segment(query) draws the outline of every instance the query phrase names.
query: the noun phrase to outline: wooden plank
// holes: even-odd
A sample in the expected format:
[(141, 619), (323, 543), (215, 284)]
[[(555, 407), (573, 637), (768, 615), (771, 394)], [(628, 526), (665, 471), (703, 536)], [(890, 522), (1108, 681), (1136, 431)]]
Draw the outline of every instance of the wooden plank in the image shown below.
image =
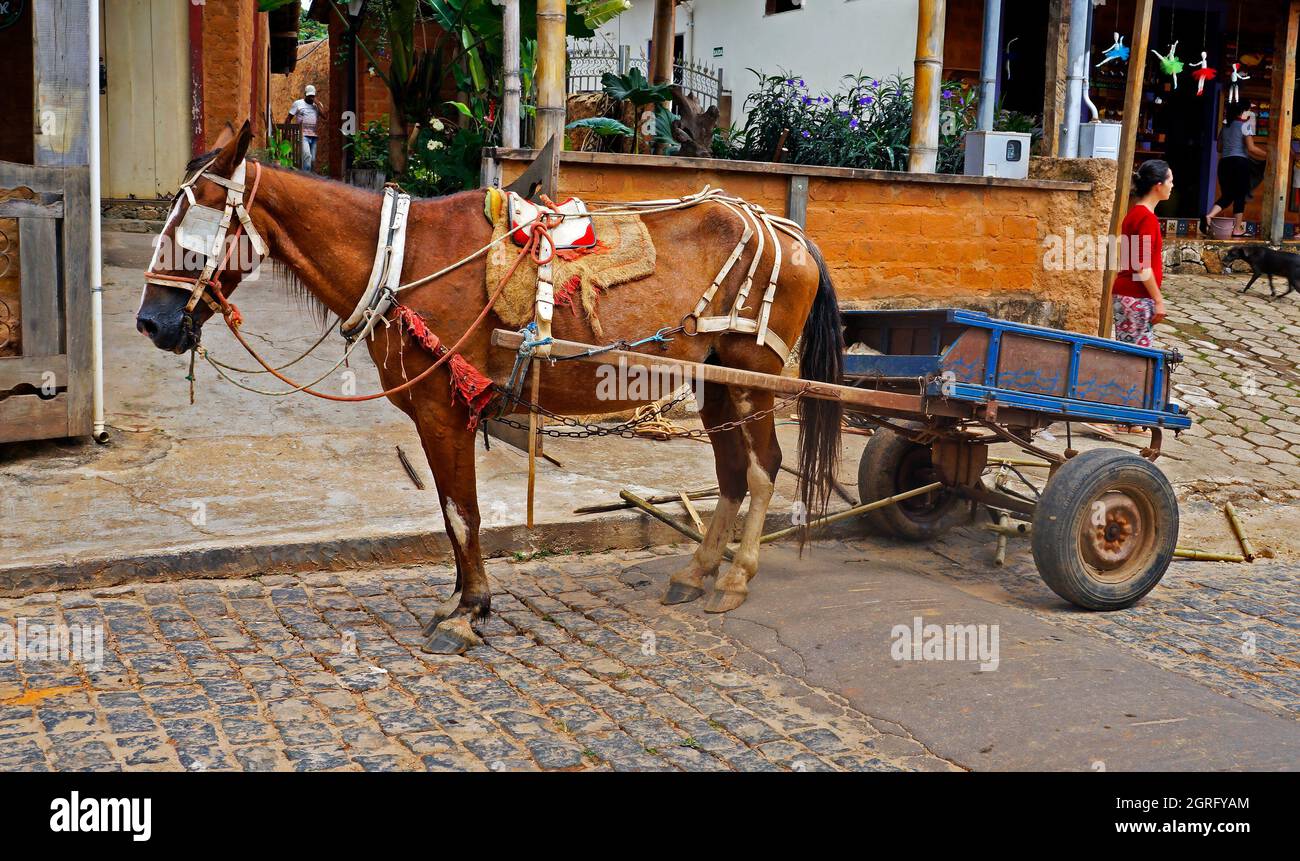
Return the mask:
[[(919, 396), (828, 383), (814, 382), (796, 378), (688, 361), (664, 356), (621, 350), (609, 350), (594, 356), (580, 355), (597, 348), (592, 345), (555, 339), (551, 349), (551, 357), (580, 357), (580, 361), (604, 364), (620, 361), (661, 370), (671, 367), (678, 368), (692, 379), (700, 379), (725, 385), (770, 391), (784, 397), (802, 392), (808, 397), (840, 401), (846, 405), (881, 415), (924, 416), (927, 412), (925, 399)], [(491, 339), (494, 346), (517, 352), (523, 336), (516, 332), (495, 328)], [(942, 406), (932, 403), (928, 413), (943, 413)], [(497, 380), (497, 384), (504, 384), (505, 380)]]
[[(51, 382), (57, 387), (65, 387), (68, 382), (68, 364), (66, 355), (40, 357), (12, 357), (0, 358), (0, 396), (21, 384), (27, 384), (40, 388)], [(45, 375), (53, 374), (52, 379)]]
[[(1300, 32), (1300, 0), (1291, 0), (1287, 9), (1285, 23), (1277, 27), (1272, 78), (1272, 90), (1268, 163), (1263, 189), (1261, 226), (1272, 243), (1280, 245), (1284, 238), (1287, 197), (1290, 189), (1291, 131), (1293, 120), (1293, 102), (1295, 94), (1297, 36)], [(1284, 59), (1280, 67), (1275, 60), (1279, 57)]]
[(797, 223), (802, 227), (806, 227), (809, 177), (797, 175), (790, 178), (785, 217)]
[(21, 219), (19, 223), (20, 250), (21, 318), (23, 345), (23, 355), (28, 356), (53, 356), (61, 353), (61, 323), (59, 307), (59, 260), (55, 221), (47, 219)]
[(62, 201), (57, 201), (50, 203), (44, 203), (19, 199), (10, 199), (0, 203), (0, 218), (47, 218), (58, 219), (64, 216), (64, 206)]
[(191, 149), (190, 115), (191, 101), (189, 74), (188, 3), (156, 2), (151, 3), (151, 68), (154, 123), (145, 133), (153, 135), (155, 159), (153, 167), (154, 196), (162, 198), (174, 194), (183, 178)]
[(51, 400), (45, 400), (35, 395), (24, 395), (10, 397), (0, 402), (0, 443), (67, 437), (67, 397), (61, 393)]
[(84, 238), (89, 235), (91, 209), (89, 179), (89, 169), (85, 167), (66, 168), (65, 217), (63, 222), (62, 267), (65, 348), (68, 358), (68, 436), (83, 436), (91, 434), (93, 429), (93, 358), (89, 248)]
[(88, 54), (89, 48), (89, 6), (86, 0), (41, 0), (34, 4), (36, 53), (36, 84), (38, 133), (35, 137), (35, 154), (37, 164), (55, 166), (86, 165), (88, 161), (87, 118), (90, 87)]
[[(1136, 139), (1147, 53), (1148, 38), (1151, 28), (1153, 0), (1139, 0), (1135, 12), (1123, 115), (1123, 127), (1118, 162), (1120, 169), (1117, 179), (1109, 232), (1109, 236), (1118, 236), (1128, 206), (1130, 186), (1126, 172), (1132, 170), (1136, 149)], [(1112, 287), (1117, 273), (1109, 268), (1104, 272), (1097, 335), (1108, 337), (1112, 316)]]
[(37, 193), (62, 193), (63, 189), (64, 177), (62, 169), (22, 164), (0, 160), (0, 188), (9, 188), (26, 187)]

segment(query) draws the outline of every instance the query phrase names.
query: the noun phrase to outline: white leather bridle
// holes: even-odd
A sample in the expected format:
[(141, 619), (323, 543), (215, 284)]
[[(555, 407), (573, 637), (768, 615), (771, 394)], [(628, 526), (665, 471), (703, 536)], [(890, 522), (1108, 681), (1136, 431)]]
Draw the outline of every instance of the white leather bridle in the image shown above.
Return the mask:
[[(199, 276), (194, 277), (155, 272), (152, 264), (145, 274), (145, 283), (177, 289), (189, 289), (191, 294), (185, 308), (186, 314), (191, 314), (201, 299), (216, 313), (225, 313), (233, 307), (227, 302), (218, 285), (219, 278), (229, 262), (235, 244), (226, 242), (235, 217), (239, 222), (234, 238), (242, 231), (247, 235), (259, 259), (267, 255), (266, 244), (255, 228), (245, 206), (244, 194), (248, 159), (237, 166), (229, 179), (207, 172), (213, 161), (207, 162), (182, 184), (177, 197), (177, 206), (181, 205), (181, 194), (188, 198), (189, 206), (173, 237), (177, 246), (204, 256), (204, 266)], [(227, 188), (224, 210), (220, 211), (198, 204), (192, 188), (202, 178)], [(254, 177), (246, 206), (252, 207), (261, 173), (260, 164), (254, 160)]]

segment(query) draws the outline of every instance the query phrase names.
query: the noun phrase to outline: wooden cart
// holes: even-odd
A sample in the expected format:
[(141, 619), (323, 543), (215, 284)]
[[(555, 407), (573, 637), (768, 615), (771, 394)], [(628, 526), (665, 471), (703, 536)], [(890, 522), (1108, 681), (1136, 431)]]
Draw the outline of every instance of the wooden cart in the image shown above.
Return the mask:
[[(845, 311), (844, 382), (836, 385), (671, 359), (651, 352), (609, 350), (590, 356), (591, 345), (562, 341), (552, 344), (552, 357), (678, 368), (696, 378), (724, 384), (842, 401), (850, 423), (875, 428), (859, 464), (859, 496), (865, 504), (937, 483), (941, 488), (866, 512), (862, 517), (875, 532), (916, 542), (932, 538), (968, 518), (974, 501), (998, 514), (1032, 523), (1033, 555), (1045, 582), (1062, 597), (1088, 610), (1129, 607), (1158, 583), (1172, 559), (1178, 532), (1178, 509), (1172, 487), (1155, 463), (1164, 430), (1189, 428), (1190, 416), (1169, 398), (1170, 373), (1180, 358), (1177, 354), (1064, 331), (996, 320), (977, 312), (943, 309), (919, 311)], [(1151, 431), (1151, 444), (1140, 452), (1115, 448), (1058, 453), (1037, 445), (1033, 434), (1055, 423), (1083, 421), (1141, 426)], [(1050, 478), (1038, 497), (986, 482), (989, 445), (1010, 442), (1050, 464)], [(516, 351), (523, 339), (519, 333), (496, 329), (492, 343)]]

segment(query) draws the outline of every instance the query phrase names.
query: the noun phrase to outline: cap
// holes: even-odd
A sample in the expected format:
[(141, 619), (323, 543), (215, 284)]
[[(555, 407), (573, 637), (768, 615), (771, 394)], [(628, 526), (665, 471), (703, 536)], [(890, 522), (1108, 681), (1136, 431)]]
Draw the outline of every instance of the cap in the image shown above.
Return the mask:
[(316, 95), (316, 89), (314, 85), (308, 84), (305, 89), (304, 94), (308, 96)]

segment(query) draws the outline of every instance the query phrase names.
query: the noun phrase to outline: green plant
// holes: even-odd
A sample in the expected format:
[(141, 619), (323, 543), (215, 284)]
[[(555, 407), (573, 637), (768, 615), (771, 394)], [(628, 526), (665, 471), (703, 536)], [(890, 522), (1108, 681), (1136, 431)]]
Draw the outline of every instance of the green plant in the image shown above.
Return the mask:
[(1000, 131), (1027, 133), (1031, 135), (1031, 146), (1036, 147), (1044, 134), (1040, 117), (1003, 108), (999, 106), (995, 120), (994, 129)]
[(387, 174), (392, 173), (389, 157), (389, 128), (387, 116), (377, 120), (370, 121), (363, 130), (347, 137), (344, 149), (351, 151), (351, 164), (354, 169), (367, 170), (378, 170)]
[(293, 148), (292, 139), (284, 136), (279, 130), (273, 130), (265, 152), (265, 159), (281, 167), (294, 167)]
[(599, 136), (618, 136), (631, 137), (635, 134), (633, 130), (618, 120), (607, 117), (589, 117), (569, 123), (565, 126), (565, 130), (582, 129), (588, 129)]
[(614, 100), (630, 102), (636, 108), (653, 105), (653, 123), (647, 123), (644, 118), (647, 112), (636, 112), (639, 118), (633, 133), (633, 152), (638, 152), (641, 138), (650, 138), (666, 152), (670, 153), (680, 148), (672, 136), (672, 121), (678, 118), (662, 104), (672, 99), (671, 84), (651, 84), (640, 70), (634, 67), (622, 76), (606, 72), (602, 77), (602, 85), (605, 93)]
[[(907, 170), (912, 112), (912, 82), (901, 75), (877, 80), (861, 74), (846, 76), (835, 93), (812, 93), (803, 79), (790, 74), (767, 76), (751, 69), (760, 79), (760, 88), (746, 99), (744, 131), (732, 131), (724, 141), (715, 136), (714, 152), (731, 157), (765, 161), (774, 159), (783, 147), (782, 160), (790, 163), (840, 166), (885, 170)], [(961, 171), (963, 137), (974, 124), (975, 102), (970, 92), (957, 83), (945, 83), (941, 90), (938, 172), (952, 173)]]

